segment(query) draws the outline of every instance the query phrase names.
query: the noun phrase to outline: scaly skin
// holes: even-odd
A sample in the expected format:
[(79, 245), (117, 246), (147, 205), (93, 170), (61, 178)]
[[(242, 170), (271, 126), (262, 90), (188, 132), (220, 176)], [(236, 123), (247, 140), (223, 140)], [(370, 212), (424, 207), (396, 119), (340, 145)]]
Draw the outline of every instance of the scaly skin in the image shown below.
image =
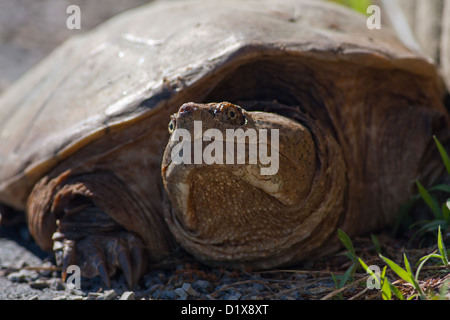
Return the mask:
[[(250, 266), (258, 268), (274, 266), (298, 260), (310, 253), (309, 245), (314, 249), (334, 230), (343, 208), (343, 191), (345, 166), (334, 141), (329, 138), (326, 146), (316, 144), (309, 129), (297, 121), (272, 113), (246, 111), (239, 106), (224, 102), (205, 104), (188, 103), (182, 106), (171, 122), (178, 129), (184, 128), (194, 135), (194, 121), (202, 120), (203, 132), (211, 128), (219, 130), (225, 138), (227, 129), (270, 129), (279, 129), (279, 171), (272, 175), (261, 175), (261, 162), (250, 164), (247, 157), (245, 164), (227, 164), (224, 158), (223, 164), (196, 164), (174, 163), (171, 157), (172, 149), (179, 143), (177, 139), (168, 143), (163, 157), (162, 170), (163, 181), (171, 205), (167, 206), (166, 219), (172, 232), (180, 243), (199, 259), (210, 264), (223, 264), (233, 266)], [(323, 158), (325, 150), (333, 153), (333, 167), (329, 167)], [(250, 147), (246, 139), (246, 156)], [(209, 143), (203, 143), (203, 152)], [(276, 107), (281, 107), (275, 103), (270, 103)]]

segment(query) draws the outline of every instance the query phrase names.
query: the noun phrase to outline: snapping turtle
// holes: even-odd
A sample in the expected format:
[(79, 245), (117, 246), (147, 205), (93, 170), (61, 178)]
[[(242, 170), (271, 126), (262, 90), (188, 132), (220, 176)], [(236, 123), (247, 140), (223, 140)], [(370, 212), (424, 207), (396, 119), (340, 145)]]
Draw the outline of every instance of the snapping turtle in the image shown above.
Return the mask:
[[(157, 2), (118, 16), (85, 35), (70, 39), (8, 90), (0, 99), (0, 202), (26, 212), (30, 232), (41, 248), (55, 252), (58, 263), (65, 266), (77, 263), (86, 277), (100, 275), (105, 282), (120, 268), (131, 287), (145, 271), (147, 261), (161, 260), (179, 244), (201, 261), (211, 264), (268, 268), (327, 253), (333, 248), (336, 228), (341, 227), (353, 236), (385, 226), (395, 219), (398, 207), (412, 194), (416, 177), (426, 184), (440, 180), (442, 169), (431, 136), (436, 135), (448, 145), (449, 117), (443, 103), (444, 87), (434, 65), (424, 57), (406, 48), (387, 30), (367, 30), (365, 17), (339, 6), (315, 1), (248, 1), (180, 2)], [(181, 156), (175, 133), (182, 129), (194, 136), (191, 140), (204, 154), (210, 144), (202, 135), (213, 128), (217, 137), (231, 130), (267, 130), (266, 148), (272, 156), (276, 154), (277, 170), (269, 174), (261, 173), (268, 163), (246, 161), (233, 163), (174, 161), (174, 156)], [(249, 138), (243, 142), (248, 155), (251, 148)], [(196, 137), (195, 122), (202, 125)]]

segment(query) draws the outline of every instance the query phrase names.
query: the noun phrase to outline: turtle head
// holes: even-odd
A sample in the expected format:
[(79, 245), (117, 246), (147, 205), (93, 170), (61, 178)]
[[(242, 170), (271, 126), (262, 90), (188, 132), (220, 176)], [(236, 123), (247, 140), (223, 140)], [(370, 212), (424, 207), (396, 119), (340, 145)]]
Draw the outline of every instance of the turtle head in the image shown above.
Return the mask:
[(187, 103), (181, 106), (178, 112), (171, 116), (168, 128), (171, 135), (163, 156), (162, 175), (164, 186), (170, 203), (166, 211), (166, 219), (176, 238), (186, 249), (204, 261), (220, 261), (240, 264), (245, 260), (263, 260), (274, 253), (280, 254), (284, 246), (289, 246), (289, 239), (293, 237), (294, 223), (289, 223), (289, 218), (301, 219), (301, 214), (293, 214), (308, 198), (316, 172), (316, 156), (314, 142), (308, 130), (298, 122), (273, 113), (259, 112), (248, 112), (239, 106), (226, 102), (205, 104)]

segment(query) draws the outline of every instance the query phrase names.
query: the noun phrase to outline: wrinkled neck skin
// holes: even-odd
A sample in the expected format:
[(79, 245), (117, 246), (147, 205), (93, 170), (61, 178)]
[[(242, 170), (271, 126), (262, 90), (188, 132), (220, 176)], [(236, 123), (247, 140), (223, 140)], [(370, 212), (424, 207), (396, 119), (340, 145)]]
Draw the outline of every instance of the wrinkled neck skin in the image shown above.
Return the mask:
[[(187, 103), (182, 106), (177, 114), (173, 115), (169, 127), (171, 137), (165, 150), (162, 163), (162, 176), (167, 198), (165, 214), (170, 229), (181, 245), (199, 259), (207, 263), (239, 267), (248, 266), (258, 268), (265, 268), (290, 262), (303, 258), (324, 241), (335, 226), (343, 207), (343, 193), (337, 187), (344, 177), (344, 165), (338, 148), (333, 148), (333, 142), (324, 137), (315, 137), (317, 128), (312, 123), (304, 124), (274, 113), (262, 112), (248, 112), (238, 106), (223, 102), (206, 104)], [(328, 153), (334, 154), (332, 167), (328, 167), (324, 156)], [(232, 132), (239, 136), (239, 130), (245, 133), (245, 140), (233, 139)], [(245, 157), (239, 158), (244, 150)]]

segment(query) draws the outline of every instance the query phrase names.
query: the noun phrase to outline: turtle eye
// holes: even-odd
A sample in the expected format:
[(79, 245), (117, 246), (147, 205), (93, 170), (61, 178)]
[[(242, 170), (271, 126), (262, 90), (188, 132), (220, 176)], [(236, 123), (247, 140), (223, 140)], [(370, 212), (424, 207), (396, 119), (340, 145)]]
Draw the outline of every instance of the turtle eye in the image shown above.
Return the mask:
[(175, 121), (173, 118), (169, 123), (168, 128), (169, 134), (173, 133), (173, 132), (175, 129)]
[(235, 109), (234, 108), (230, 108), (227, 110), (227, 114), (230, 120), (233, 120), (237, 118), (237, 113)]

